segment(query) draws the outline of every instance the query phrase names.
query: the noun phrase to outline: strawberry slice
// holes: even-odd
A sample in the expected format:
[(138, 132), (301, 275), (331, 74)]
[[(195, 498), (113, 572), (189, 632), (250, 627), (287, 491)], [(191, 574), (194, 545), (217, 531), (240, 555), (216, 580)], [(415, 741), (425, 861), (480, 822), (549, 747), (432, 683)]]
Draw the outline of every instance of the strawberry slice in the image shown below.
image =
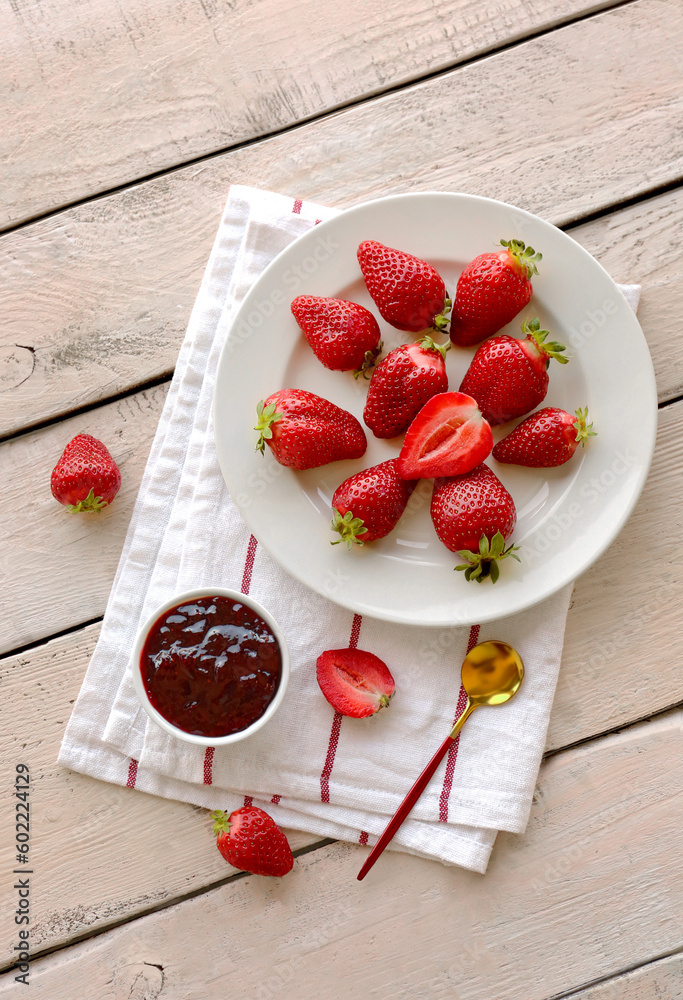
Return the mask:
[(375, 714), (383, 707), (388, 706), (395, 689), (395, 682), (385, 663), (375, 655), (367, 651), (353, 648), (324, 651), (317, 659), (317, 679), (323, 695), (340, 714), (356, 718), (364, 718)]
[(409, 427), (397, 463), (399, 475), (405, 479), (432, 478), (465, 474), (484, 461), (492, 449), (493, 441), (490, 425), (483, 417), (474, 399), (462, 392), (447, 392), (433, 396), (422, 408)]

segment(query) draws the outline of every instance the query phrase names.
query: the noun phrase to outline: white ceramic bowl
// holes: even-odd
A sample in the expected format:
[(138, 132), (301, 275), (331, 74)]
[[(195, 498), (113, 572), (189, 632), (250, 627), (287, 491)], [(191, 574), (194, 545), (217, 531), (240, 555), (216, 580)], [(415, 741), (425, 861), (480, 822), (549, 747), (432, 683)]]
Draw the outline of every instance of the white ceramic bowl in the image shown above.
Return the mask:
[[(141, 627), (136, 638), (131, 657), (132, 675), (137, 696), (142, 706), (150, 717), (161, 729), (185, 742), (205, 746), (222, 746), (240, 741), (250, 736), (267, 723), (277, 710), (284, 698), (289, 677), (289, 653), (285, 638), (278, 624), (269, 612), (253, 598), (232, 590), (216, 587), (209, 587), (179, 593), (160, 605)], [(209, 737), (188, 733), (178, 728), (161, 715), (151, 703), (143, 682), (141, 670), (141, 656), (148, 634), (161, 615), (177, 606), (201, 598), (214, 596), (227, 598), (247, 606), (261, 616), (273, 633), (279, 645), (281, 657), (281, 675), (279, 685), (274, 697), (263, 714), (245, 729), (225, 736)]]

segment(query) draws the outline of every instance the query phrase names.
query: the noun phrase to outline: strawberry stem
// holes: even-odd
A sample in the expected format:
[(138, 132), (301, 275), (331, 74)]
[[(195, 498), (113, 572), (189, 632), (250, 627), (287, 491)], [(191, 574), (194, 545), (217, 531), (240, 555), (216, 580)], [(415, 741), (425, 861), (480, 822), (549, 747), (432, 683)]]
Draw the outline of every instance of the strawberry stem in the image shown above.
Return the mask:
[(216, 837), (221, 833), (229, 833), (230, 829), (229, 816), (224, 810), (215, 810), (210, 813), (210, 817), (213, 821), (212, 831)]
[(419, 342), (419, 346), (427, 350), (434, 350), (439, 352), (444, 360), (446, 352), (452, 347), (450, 340), (445, 344), (440, 345), (435, 342), (430, 335), (425, 335)]
[(370, 371), (375, 365), (383, 348), (383, 342), (380, 341), (377, 347), (369, 350), (365, 352), (364, 358), (359, 368), (352, 373), (355, 380), (361, 376), (368, 380), (371, 376)]
[(369, 531), (364, 525), (363, 519), (355, 517), (352, 512), (348, 511), (342, 516), (338, 510), (333, 507), (333, 518), (331, 521), (331, 526), (332, 530), (338, 532), (341, 537), (331, 542), (331, 544), (338, 544), (343, 541), (347, 543), (347, 548), (351, 550), (354, 543), (361, 546), (365, 543), (357, 537)]
[(93, 488), (91, 488), (88, 494), (85, 498), (74, 505), (66, 505), (66, 509), (71, 513), (88, 512), (98, 512), (105, 507), (108, 506), (108, 502), (101, 497), (95, 497)]
[(550, 331), (546, 330), (540, 328), (540, 320), (536, 317), (522, 323), (521, 329), (528, 339), (533, 341), (538, 348), (541, 354), (546, 356), (546, 369), (548, 366), (550, 358), (553, 358), (562, 364), (567, 364), (571, 358), (561, 353), (566, 350), (565, 346), (557, 342), (545, 340), (550, 335)]
[(486, 535), (481, 536), (478, 552), (462, 551), (458, 553), (466, 562), (455, 567), (455, 571), (464, 571), (466, 581), (475, 580), (480, 583), (489, 577), (494, 584), (498, 579), (500, 572), (498, 562), (510, 556), (519, 562), (519, 557), (514, 554), (520, 548), (512, 544), (505, 549), (505, 539), (501, 532), (497, 531), (490, 541)]
[(584, 447), (587, 440), (590, 436), (597, 436), (597, 432), (592, 431), (593, 423), (586, 423), (588, 415), (588, 407), (582, 408), (578, 408), (575, 412), (578, 419), (573, 425), (577, 432), (575, 441)]
[(438, 331), (444, 331), (450, 321), (448, 315), (452, 307), (452, 300), (447, 296), (444, 302), (444, 306), (441, 312), (434, 317), (433, 322), (433, 328)]
[(536, 264), (542, 260), (542, 253), (536, 253), (532, 247), (527, 247), (523, 241), (513, 239), (508, 241), (500, 239), (499, 245), (505, 247), (525, 272), (528, 279), (539, 273)]
[(265, 450), (265, 441), (272, 438), (272, 425), (283, 418), (283, 412), (277, 412), (276, 404), (272, 403), (264, 407), (264, 402), (262, 399), (257, 405), (258, 424), (253, 428), (261, 433), (256, 445), (256, 450), (263, 454)]

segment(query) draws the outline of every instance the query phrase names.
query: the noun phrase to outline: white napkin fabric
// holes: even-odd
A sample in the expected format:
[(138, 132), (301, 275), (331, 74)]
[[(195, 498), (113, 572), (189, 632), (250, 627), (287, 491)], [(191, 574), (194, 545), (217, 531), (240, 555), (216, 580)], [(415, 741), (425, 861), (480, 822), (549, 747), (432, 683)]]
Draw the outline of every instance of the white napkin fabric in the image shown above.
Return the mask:
[[(483, 627), (438, 629), (399, 626), (351, 614), (290, 577), (258, 544), (240, 518), (222, 479), (214, 444), (211, 409), (217, 361), (238, 304), (266, 266), (291, 241), (336, 211), (275, 194), (233, 185), (187, 331), (141, 485), (96, 648), (66, 730), (59, 757), (61, 764), (95, 777), (208, 808), (232, 809), (251, 802), (264, 808), (280, 825), (327, 837), (372, 844), (463, 709), (459, 667), (469, 646), (484, 638), (502, 637), (517, 648), (525, 661), (527, 678), (518, 695), (506, 708), (477, 710), (390, 846), (484, 873), (498, 829), (520, 834), (526, 827), (558, 674), (571, 585), (533, 609)], [(145, 714), (134, 693), (128, 658), (139, 626), (161, 602), (178, 592), (200, 586), (223, 586), (251, 594), (272, 612), (284, 631), (291, 653), (291, 677), (285, 700), (271, 722), (247, 740), (215, 750), (186, 744), (162, 732)], [(370, 650), (387, 662), (398, 686), (390, 708), (367, 720), (340, 717), (323, 698), (315, 678), (315, 662), (321, 650), (351, 645)], [(621, 286), (635, 308), (640, 286)]]

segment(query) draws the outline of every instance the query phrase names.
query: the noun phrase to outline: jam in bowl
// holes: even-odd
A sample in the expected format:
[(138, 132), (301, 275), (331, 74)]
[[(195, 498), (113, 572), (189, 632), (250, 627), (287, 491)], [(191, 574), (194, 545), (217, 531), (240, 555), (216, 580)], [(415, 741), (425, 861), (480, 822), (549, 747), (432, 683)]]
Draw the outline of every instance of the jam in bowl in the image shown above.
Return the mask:
[(289, 661), (286, 643), (279, 627), (270, 614), (253, 599), (237, 592), (218, 588), (206, 588), (177, 595), (158, 608), (139, 631), (133, 651), (132, 668), (137, 695), (146, 711), (161, 728), (185, 741), (207, 746), (230, 744), (250, 735), (267, 722), (283, 699), (289, 673)]

